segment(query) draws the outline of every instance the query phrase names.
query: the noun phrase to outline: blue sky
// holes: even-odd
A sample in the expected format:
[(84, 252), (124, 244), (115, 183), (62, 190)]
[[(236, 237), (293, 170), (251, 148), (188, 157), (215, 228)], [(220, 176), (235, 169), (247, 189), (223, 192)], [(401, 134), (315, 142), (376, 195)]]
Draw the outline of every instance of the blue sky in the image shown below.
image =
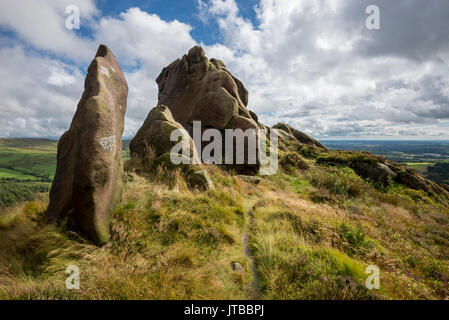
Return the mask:
[[(203, 45), (207, 56), (222, 59), (231, 72), (243, 81), (249, 91), (249, 109), (256, 112), (266, 125), (285, 122), (319, 139), (449, 139), (449, 1), (433, 0), (428, 4), (418, 0), (344, 0), (248, 0), (120, 1), (92, 0), (0, 0), (0, 137), (58, 137), (68, 128), (82, 92), (85, 72), (100, 43), (105, 43), (113, 50), (124, 70), (130, 89), (125, 127), (125, 137), (133, 136), (150, 110), (157, 102), (157, 88), (154, 80), (165, 65), (184, 54), (194, 45)], [(67, 30), (65, 7), (76, 4), (81, 9), (81, 30)], [(380, 8), (380, 30), (366, 29), (366, 7), (372, 3)]]
[[(197, 2), (196, 0), (174, 1), (167, 2), (166, 0), (132, 1), (121, 0), (115, 1), (110, 1), (102, 0), (97, 2), (97, 7), (102, 11), (103, 15), (110, 16), (117, 16), (122, 12), (132, 7), (139, 7), (140, 9), (149, 13), (157, 13), (161, 19), (168, 21), (176, 19), (183, 22), (187, 23), (193, 27), (192, 34), (193, 38), (202, 41), (207, 44), (212, 44), (220, 40), (220, 35), (216, 23), (210, 23), (207, 25), (201, 22), (198, 16)], [(251, 1), (244, 2), (239, 5), (241, 7), (246, 7)]]

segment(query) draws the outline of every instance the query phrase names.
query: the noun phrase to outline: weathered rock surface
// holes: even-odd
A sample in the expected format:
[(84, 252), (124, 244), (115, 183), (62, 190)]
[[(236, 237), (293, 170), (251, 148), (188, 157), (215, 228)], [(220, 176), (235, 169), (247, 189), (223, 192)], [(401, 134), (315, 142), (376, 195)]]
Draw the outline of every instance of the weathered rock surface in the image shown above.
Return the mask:
[(224, 129), (235, 116), (241, 116), (251, 119), (251, 115), (246, 107), (248, 102), (248, 92), (242, 83), (228, 71), (222, 61), (214, 59), (208, 60), (202, 47), (196, 46), (189, 50), (188, 54), (176, 60), (162, 70), (156, 81), (159, 89), (158, 104), (163, 104), (169, 107), (175, 120), (182, 124), (191, 134), (192, 121), (201, 121), (203, 127), (208, 128)]
[[(129, 145), (131, 156), (150, 160), (153, 156), (152, 167), (160, 167), (170, 170), (179, 167), (186, 177), (188, 184), (193, 188), (205, 189), (209, 190), (214, 188), (213, 183), (208, 174), (199, 164), (198, 154), (193, 140), (181, 124), (175, 121), (169, 108), (163, 105), (159, 105), (152, 109), (146, 119), (143, 125)], [(172, 160), (173, 147), (179, 143), (180, 141), (182, 147), (179, 151), (178, 155), (183, 159), (181, 164), (174, 164)], [(171, 141), (170, 136), (175, 129), (183, 136), (179, 137), (177, 141)], [(186, 148), (190, 151), (188, 155), (182, 155), (181, 151)]]
[(213, 190), (215, 187), (208, 173), (205, 169), (200, 169), (202, 170), (195, 170), (189, 174), (187, 178), (187, 182), (191, 188), (196, 188), (204, 190)]
[(307, 144), (309, 145), (313, 145), (317, 147), (327, 149), (325, 146), (318, 141), (312, 138), (306, 134), (286, 124), (282, 123), (279, 123), (272, 127), (272, 128), (276, 129), (281, 130), (285, 133), (280, 133), (280, 138), (282, 138), (290, 140), (295, 140), (301, 143)]
[(245, 271), (244, 267), (238, 262), (232, 262), (231, 265), (232, 270), (239, 273), (244, 273)]
[(408, 187), (409, 188), (417, 190), (422, 190), (430, 194), (431, 193), (440, 194), (442, 193), (447, 194), (447, 192), (444, 188), (433, 182), (425, 178), (418, 173), (412, 170), (395, 163), (389, 162), (388, 164), (390, 168), (394, 171), (396, 175), (395, 177), (395, 181)]
[(58, 143), (57, 168), (50, 194), (50, 202), (46, 213), (50, 219), (57, 222), (66, 222), (96, 244), (101, 245), (108, 241), (110, 236), (109, 215), (110, 209), (120, 201), (123, 181), (123, 166), (121, 158), (122, 141), (121, 139), (124, 128), (124, 117), (127, 105), (128, 86), (124, 75), (114, 55), (107, 46), (101, 45), (98, 50), (95, 58), (90, 65), (85, 82), (85, 89), (76, 111), (69, 130), (63, 134)]
[[(162, 70), (156, 81), (159, 88), (158, 103), (165, 105), (169, 108), (175, 121), (179, 122), (193, 137), (193, 121), (201, 121), (201, 131), (212, 128), (223, 131), (227, 129), (257, 130), (263, 126), (259, 124), (256, 115), (247, 109), (248, 99), (248, 92), (243, 83), (229, 72), (222, 61), (214, 59), (208, 60), (202, 47), (196, 46), (189, 50), (188, 54), (178, 59)], [(258, 158), (255, 164), (247, 160), (247, 141), (245, 137), (245, 161), (243, 165), (232, 166), (236, 171), (247, 173), (256, 173), (259, 167)], [(207, 143), (195, 147), (203, 149)]]
[(198, 157), (196, 149), (193, 141), (181, 124), (175, 121), (169, 108), (164, 105), (159, 105), (150, 111), (144, 123), (130, 143), (129, 148), (132, 156), (138, 156), (142, 158), (148, 156), (148, 152), (153, 152), (155, 157), (158, 157), (166, 153), (170, 153), (172, 149), (178, 142), (169, 140), (173, 130), (179, 130), (179, 132), (184, 134), (184, 140), (188, 145), (191, 157)]
[(388, 166), (380, 162), (356, 161), (351, 161), (348, 166), (353, 169), (357, 174), (364, 178), (378, 183), (384, 186), (386, 186), (397, 177), (397, 174), (391, 170)]

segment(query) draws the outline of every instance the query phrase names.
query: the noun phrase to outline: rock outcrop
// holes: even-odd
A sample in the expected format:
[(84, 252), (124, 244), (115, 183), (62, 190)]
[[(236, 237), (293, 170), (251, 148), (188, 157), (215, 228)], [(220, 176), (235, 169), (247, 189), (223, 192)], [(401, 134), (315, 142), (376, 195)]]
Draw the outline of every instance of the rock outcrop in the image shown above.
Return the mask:
[(327, 149), (325, 146), (318, 141), (312, 138), (306, 134), (286, 124), (282, 123), (279, 123), (272, 127), (274, 129), (282, 130), (279, 134), (280, 138), (281, 138), (293, 141), (297, 141), (301, 143), (315, 146), (320, 148)]
[(108, 241), (110, 236), (109, 215), (110, 209), (120, 201), (123, 181), (123, 166), (121, 158), (122, 138), (124, 127), (124, 117), (127, 105), (128, 86), (124, 75), (114, 55), (107, 46), (101, 45), (98, 50), (96, 55), (89, 67), (85, 82), (84, 92), (78, 105), (69, 130), (63, 134), (58, 143), (57, 164), (56, 172), (50, 193), (50, 201), (47, 211), (47, 216), (52, 220), (60, 223), (64, 222), (84, 235), (93, 242), (100, 245)]
[[(212, 128), (222, 131), (226, 129), (252, 129), (256, 131), (263, 127), (258, 123), (256, 114), (251, 114), (247, 108), (248, 100), (248, 92), (243, 83), (229, 72), (222, 61), (214, 59), (208, 60), (202, 47), (196, 46), (189, 50), (188, 54), (176, 60), (162, 70), (156, 81), (159, 88), (158, 103), (165, 105), (171, 110), (174, 119), (182, 125), (192, 137), (193, 135), (193, 121), (201, 121), (201, 133), (207, 129)], [(243, 173), (256, 173), (259, 166), (257, 162), (253, 164), (247, 160), (247, 140), (245, 137), (245, 161), (243, 165), (232, 166)], [(203, 149), (205, 142), (195, 147)], [(236, 150), (234, 142), (234, 151)]]
[(420, 174), (397, 163), (387, 160), (381, 156), (377, 156), (367, 152), (353, 151), (341, 151), (329, 150), (320, 154), (316, 160), (316, 164), (321, 164), (335, 166), (346, 166), (354, 170), (358, 175), (367, 180), (386, 187), (393, 182), (401, 184), (411, 189), (422, 190), (430, 194), (447, 194), (446, 190), (442, 187), (420, 175)]
[(188, 54), (176, 60), (164, 68), (156, 80), (159, 89), (158, 104), (166, 105), (171, 111), (175, 120), (182, 124), (190, 134), (193, 121), (201, 121), (204, 128), (211, 128), (222, 129), (226, 128), (233, 118), (239, 116), (252, 120), (250, 113), (246, 107), (248, 103), (248, 92), (240, 80), (233, 76), (226, 68), (222, 61), (214, 59), (208, 60), (202, 47), (196, 46), (189, 50)]
[(387, 160), (386, 164), (395, 174), (394, 180), (398, 183), (402, 184), (409, 188), (417, 190), (422, 190), (430, 194), (434, 193), (437, 194), (447, 194), (447, 191), (442, 187), (430, 180), (429, 180), (422, 176), (417, 172), (411, 169), (403, 167), (404, 166), (388, 161)]
[(144, 123), (130, 143), (129, 148), (132, 156), (138, 156), (142, 158), (148, 157), (148, 152), (152, 152), (155, 157), (159, 157), (165, 153), (170, 153), (172, 149), (178, 142), (169, 140), (171, 133), (175, 130), (179, 130), (180, 133), (186, 136), (182, 141), (188, 142), (188, 148), (190, 151), (189, 157), (198, 157), (196, 149), (192, 139), (181, 124), (175, 121), (169, 108), (164, 105), (159, 105), (150, 111)]
[[(184, 173), (188, 184), (192, 187), (203, 189), (213, 189), (214, 186), (207, 172), (200, 166), (197, 151), (193, 140), (181, 124), (175, 121), (169, 108), (163, 105), (159, 105), (151, 110), (144, 123), (130, 143), (129, 147), (131, 156), (151, 161), (154, 168), (159, 166), (165, 169), (172, 169), (177, 166), (173, 163), (173, 146), (178, 145), (179, 149), (176, 155), (182, 158), (182, 162), (178, 165)], [(178, 140), (172, 142), (171, 135), (176, 129), (178, 133)], [(182, 154), (182, 150), (189, 150), (188, 154)]]

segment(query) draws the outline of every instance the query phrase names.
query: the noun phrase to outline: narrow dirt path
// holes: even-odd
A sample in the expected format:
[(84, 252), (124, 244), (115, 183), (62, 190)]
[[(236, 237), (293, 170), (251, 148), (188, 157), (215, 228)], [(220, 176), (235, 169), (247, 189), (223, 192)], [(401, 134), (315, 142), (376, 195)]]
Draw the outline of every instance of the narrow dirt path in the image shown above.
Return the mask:
[(254, 198), (255, 199), (249, 199), (244, 203), (245, 217), (245, 228), (242, 239), (243, 243), (244, 251), (245, 255), (250, 259), (250, 266), (252, 279), (251, 290), (251, 298), (257, 300), (261, 298), (260, 281), (257, 270), (257, 267), (253, 256), (251, 252), (249, 240), (249, 231), (253, 223), (254, 216), (253, 213), (253, 206), (258, 200)]

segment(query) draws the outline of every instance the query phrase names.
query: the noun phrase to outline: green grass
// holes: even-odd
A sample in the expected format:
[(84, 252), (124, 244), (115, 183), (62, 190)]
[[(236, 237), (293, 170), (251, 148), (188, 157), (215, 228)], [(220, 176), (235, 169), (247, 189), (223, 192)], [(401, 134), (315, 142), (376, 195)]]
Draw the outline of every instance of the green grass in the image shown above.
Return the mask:
[(36, 181), (38, 179), (34, 176), (25, 174), (21, 172), (6, 168), (1, 168), (0, 166), (0, 180), (4, 178), (12, 178), (20, 180)]
[(23, 201), (30, 201), (34, 199), (36, 193), (44, 193), (49, 191), (50, 187), (50, 183), (36, 182), (19, 182), (21, 183), (13, 182), (0, 182), (0, 208), (3, 208), (14, 205), (15, 203)]
[[(215, 166), (207, 167), (215, 186), (215, 191), (188, 190), (183, 174), (179, 171), (137, 172), (131, 161), (127, 161), (127, 178), (122, 201), (111, 213), (111, 242), (99, 248), (70, 231), (47, 222), (44, 213), (48, 203), (48, 193), (39, 193), (34, 201), (16, 204), (0, 210), (0, 299), (290, 299), (449, 299), (449, 201), (444, 195), (434, 196), (394, 183), (384, 189), (377, 189), (346, 167), (317, 165), (304, 154), (304, 158), (288, 158), (287, 168), (272, 176), (261, 178), (258, 184), (247, 182)], [(65, 290), (65, 269), (71, 263), (81, 268), (81, 291)], [(380, 290), (368, 290), (365, 286), (367, 265), (377, 265), (380, 270)], [(4, 195), (27, 194), (24, 186), (38, 186), (41, 182), (4, 182)], [(30, 148), (37, 156), (45, 154), (45, 142), (38, 149)], [(234, 263), (242, 264), (243, 272), (233, 270)], [(27, 148), (27, 141), (21, 141), (21, 148)], [(297, 167), (307, 162), (307, 170)], [(20, 155), (9, 150), (11, 158)], [(29, 197), (36, 197), (33, 191)]]
[(56, 167), (56, 157), (57, 141), (41, 139), (0, 139), (0, 169), (3, 174), (0, 173), (0, 178), (7, 178), (19, 180), (52, 181)]
[[(252, 277), (249, 267), (249, 260), (243, 248), (244, 216), (241, 198), (233, 179), (221, 176), (231, 183), (233, 188), (224, 188), (220, 191), (197, 193), (185, 189), (176, 191), (159, 184), (153, 184), (135, 175), (133, 181), (128, 183), (122, 203), (114, 209), (111, 216), (112, 238), (110, 243), (100, 249), (71, 233), (46, 223), (43, 213), (47, 202), (35, 201), (16, 210), (7, 211), (0, 220), (0, 298), (39, 299), (242, 299), (252, 296)], [(75, 264), (81, 268), (81, 290), (75, 292), (64, 289), (65, 269), (68, 264)], [(232, 269), (232, 262), (239, 262), (246, 272), (240, 273)]]
[(410, 162), (403, 164), (407, 167), (415, 170), (421, 173), (422, 174), (426, 174), (428, 169), (428, 167), (435, 165), (435, 163), (425, 162), (420, 162), (412, 163), (414, 162)]

